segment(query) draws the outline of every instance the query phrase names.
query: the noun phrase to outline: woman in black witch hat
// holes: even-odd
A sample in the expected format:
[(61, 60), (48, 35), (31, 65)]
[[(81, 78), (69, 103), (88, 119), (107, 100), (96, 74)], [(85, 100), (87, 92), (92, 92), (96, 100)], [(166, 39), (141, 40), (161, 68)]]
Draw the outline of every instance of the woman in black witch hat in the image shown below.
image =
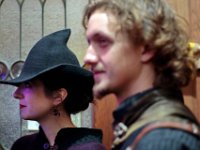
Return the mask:
[(21, 117), (26, 120), (36, 120), (40, 125), (39, 132), (34, 134), (22, 137), (14, 143), (11, 149), (14, 150), (42, 150), (46, 149), (51, 150), (99, 150), (106, 148), (101, 144), (102, 134), (101, 130), (85, 128), (76, 128), (69, 115), (77, 113), (86, 109), (91, 101), (93, 102), (92, 88), (93, 84), (93, 80), (92, 73), (80, 67), (79, 63), (75, 55), (69, 49), (66, 45), (70, 35), (70, 29), (65, 29), (46, 36), (39, 40), (31, 50), (26, 60), (20, 76), (9, 81), (1, 81), (0, 83), (13, 85), (18, 87), (14, 93), (14, 97), (19, 100)]

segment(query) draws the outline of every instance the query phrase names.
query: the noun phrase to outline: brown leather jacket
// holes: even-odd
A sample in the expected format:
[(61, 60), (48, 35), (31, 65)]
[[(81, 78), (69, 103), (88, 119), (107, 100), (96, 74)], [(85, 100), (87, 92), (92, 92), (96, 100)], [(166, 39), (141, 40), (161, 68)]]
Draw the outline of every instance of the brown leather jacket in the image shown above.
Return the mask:
[[(190, 110), (184, 105), (182, 94), (179, 90), (163, 89), (151, 89), (141, 93), (140, 93), (126, 99), (113, 114), (115, 119), (114, 125), (114, 129), (115, 137), (113, 144), (113, 149), (124, 149), (133, 143), (134, 143), (135, 139), (140, 132), (142, 132), (142, 128), (152, 123), (159, 122), (170, 122), (177, 123), (185, 125), (191, 124), (195, 125), (196, 129), (200, 130), (200, 126), (197, 120)], [(175, 136), (170, 138), (176, 138)], [(200, 145), (200, 138), (199, 143)], [(170, 143), (169, 148), (170, 150)], [(169, 127), (164, 127), (167, 128)], [(162, 135), (162, 130), (161, 133)]]

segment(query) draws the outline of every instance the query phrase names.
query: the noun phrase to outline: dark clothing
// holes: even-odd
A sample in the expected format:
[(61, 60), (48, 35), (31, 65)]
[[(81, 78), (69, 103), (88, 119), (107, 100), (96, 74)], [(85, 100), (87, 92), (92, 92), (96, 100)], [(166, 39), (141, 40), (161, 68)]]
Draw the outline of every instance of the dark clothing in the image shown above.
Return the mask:
[[(200, 130), (200, 125), (194, 116), (187, 107), (183, 104), (183, 100), (182, 93), (178, 90), (155, 89), (151, 89), (141, 93), (140, 93), (126, 99), (117, 109), (113, 114), (115, 120), (113, 126), (114, 127), (115, 139), (113, 143), (113, 149), (118, 150), (125, 150), (126, 148), (133, 149), (130, 145), (132, 145), (135, 139), (140, 132), (147, 126), (151, 123), (162, 121), (162, 122), (167, 121), (179, 123), (183, 124), (187, 124), (191, 123), (195, 125)], [(136, 145), (135, 150), (200, 150), (200, 137), (192, 133), (176, 128), (157, 128), (145, 134), (142, 138)]]
[(0, 143), (0, 150), (4, 150), (2, 146), (1, 145)]
[(12, 147), (11, 150), (105, 150), (105, 148), (101, 143), (102, 138), (102, 134), (101, 130), (96, 129), (82, 128), (64, 128), (59, 131), (56, 137), (54, 146), (50, 146), (48, 141), (42, 129), (40, 128), (39, 132), (31, 135), (27, 135), (23, 137), (22, 137), (15, 142)]

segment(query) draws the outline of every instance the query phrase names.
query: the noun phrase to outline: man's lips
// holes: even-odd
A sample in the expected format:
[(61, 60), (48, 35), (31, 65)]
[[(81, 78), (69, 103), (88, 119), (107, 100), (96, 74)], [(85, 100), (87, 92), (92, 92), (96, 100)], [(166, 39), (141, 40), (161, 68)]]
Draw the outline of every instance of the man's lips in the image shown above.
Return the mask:
[(104, 73), (103, 71), (96, 71), (92, 73), (94, 74), (92, 75), (96, 76), (100, 75)]
[(98, 71), (94, 72), (93, 71), (93, 75), (95, 82), (96, 82), (100, 81), (103, 76), (103, 74), (106, 72), (100, 71), (96, 72)]
[(20, 104), (20, 109), (24, 108), (25, 107), (27, 106)]
[(98, 74), (106, 72), (103, 70), (98, 70), (100, 69), (95, 70), (97, 69), (92, 69), (92, 73), (94, 74)]

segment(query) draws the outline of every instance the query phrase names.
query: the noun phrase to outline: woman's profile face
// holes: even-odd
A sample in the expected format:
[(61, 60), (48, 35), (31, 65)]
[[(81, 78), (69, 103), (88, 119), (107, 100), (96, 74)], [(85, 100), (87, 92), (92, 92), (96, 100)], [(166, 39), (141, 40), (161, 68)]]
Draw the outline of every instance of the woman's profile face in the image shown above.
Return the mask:
[(20, 84), (14, 93), (14, 98), (18, 99), (19, 100), (20, 114), (23, 119), (28, 120), (32, 120), (39, 121), (39, 122), (46, 118), (52, 111), (53, 106), (53, 98), (51, 98), (48, 96), (46, 96), (45, 92), (44, 85), (40, 80), (36, 79), (37, 80), (33, 80)]

